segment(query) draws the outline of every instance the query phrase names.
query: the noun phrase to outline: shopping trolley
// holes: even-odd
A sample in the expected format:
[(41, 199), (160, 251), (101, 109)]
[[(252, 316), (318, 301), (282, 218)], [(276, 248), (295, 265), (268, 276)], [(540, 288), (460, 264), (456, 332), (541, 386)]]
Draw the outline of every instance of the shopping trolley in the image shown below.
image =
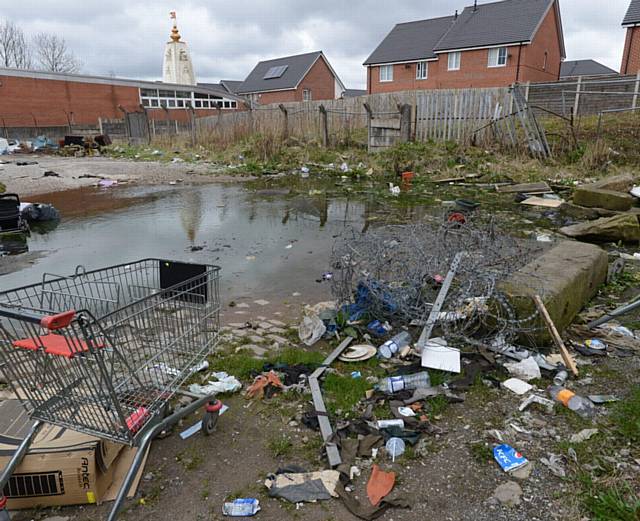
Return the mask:
[[(193, 395), (180, 390), (187, 379), (195, 373), (217, 342), (219, 330), (219, 267), (153, 259), (148, 259), (89, 272), (78, 266), (74, 275), (68, 277), (44, 274), (41, 283), (0, 292), (0, 362), (5, 375), (35, 421), (29, 433), (0, 477), (0, 510), (3, 506), (2, 492), (28, 448), (43, 421), (139, 448), (110, 513), (109, 520), (114, 520), (137, 473), (148, 446), (157, 434), (200, 407), (206, 408), (202, 424), (205, 435), (214, 431), (222, 404), (212, 396)], [(177, 393), (186, 394), (194, 400), (189, 404), (171, 413), (170, 399)]]

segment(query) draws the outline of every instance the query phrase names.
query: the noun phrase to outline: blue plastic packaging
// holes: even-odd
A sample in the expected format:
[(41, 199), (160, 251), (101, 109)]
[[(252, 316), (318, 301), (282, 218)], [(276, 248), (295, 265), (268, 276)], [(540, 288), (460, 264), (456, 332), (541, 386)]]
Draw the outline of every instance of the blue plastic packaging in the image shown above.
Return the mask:
[(528, 463), (528, 460), (512, 447), (506, 444), (496, 446), (493, 450), (494, 458), (500, 465), (505, 472), (509, 472), (517, 469)]
[(254, 498), (239, 498), (231, 502), (224, 503), (223, 508), (223, 513), (225, 516), (236, 517), (247, 517), (254, 516), (260, 509), (259, 500)]

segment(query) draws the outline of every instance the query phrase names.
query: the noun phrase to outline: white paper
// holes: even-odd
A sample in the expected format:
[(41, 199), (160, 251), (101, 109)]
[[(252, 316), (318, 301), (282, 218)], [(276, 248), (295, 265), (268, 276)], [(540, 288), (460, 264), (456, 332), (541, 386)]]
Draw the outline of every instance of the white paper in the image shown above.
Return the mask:
[(442, 344), (443, 340), (437, 339), (431, 339), (424, 347), (422, 351), (422, 359), (421, 363), (422, 367), (451, 372), (456, 373), (461, 373), (460, 350)]

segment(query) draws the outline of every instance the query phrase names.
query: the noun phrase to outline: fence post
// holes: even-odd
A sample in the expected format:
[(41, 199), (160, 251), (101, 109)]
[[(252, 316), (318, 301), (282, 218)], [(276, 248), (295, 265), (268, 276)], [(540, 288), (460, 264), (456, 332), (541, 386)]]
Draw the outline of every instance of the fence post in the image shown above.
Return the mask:
[(326, 109), (324, 105), (320, 105), (319, 108), (321, 119), (322, 133), (323, 145), (326, 149), (329, 145), (328, 117)]
[(632, 104), (632, 109), (636, 109), (637, 105), (638, 95), (640, 92), (640, 72), (637, 73), (636, 80), (634, 90), (634, 94)]
[(189, 105), (190, 123), (191, 143), (192, 147), (195, 147), (196, 143), (196, 123), (195, 110), (191, 105)]
[(404, 103), (406, 104), (399, 104), (398, 109), (400, 113), (400, 142), (409, 142), (411, 139), (412, 117), (412, 105)]
[(279, 108), (281, 111), (283, 115), (283, 126), (282, 137), (283, 141), (287, 141), (289, 137), (288, 113), (288, 112), (286, 108), (283, 104), (279, 104)]
[(529, 102), (529, 97), (530, 91), (531, 81), (529, 81), (526, 83), (525, 90), (525, 101)]
[(8, 140), (9, 139), (7, 126), (4, 118), (2, 118), (2, 123), (4, 131), (5, 138)]
[(103, 121), (101, 117), (98, 117), (98, 123), (99, 133), (100, 135), (104, 135), (103, 125)]
[(578, 115), (580, 99), (580, 94), (582, 81), (582, 77), (581, 75), (578, 79), (577, 83), (575, 99), (574, 103), (573, 112), (574, 116), (577, 117)]
[(371, 152), (371, 128), (373, 116), (372, 110), (369, 104), (365, 102), (363, 105), (367, 114), (367, 138), (368, 152)]

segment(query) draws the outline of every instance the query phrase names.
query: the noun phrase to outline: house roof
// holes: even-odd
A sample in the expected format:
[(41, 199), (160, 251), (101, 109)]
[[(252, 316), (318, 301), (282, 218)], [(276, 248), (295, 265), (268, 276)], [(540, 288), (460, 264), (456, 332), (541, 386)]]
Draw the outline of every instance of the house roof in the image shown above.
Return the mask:
[(241, 80), (221, 80), (219, 84), (231, 93), (236, 93), (240, 87), (243, 83), (243, 81)]
[(561, 66), (560, 78), (564, 78), (582, 76), (590, 76), (605, 75), (618, 74), (618, 72), (592, 59), (587, 59), (583, 60), (564, 61)]
[(630, 25), (640, 24), (640, 0), (632, 0), (622, 24), (623, 26)]
[(409, 61), (423, 59), (436, 59), (434, 49), (441, 38), (452, 27), (454, 16), (443, 17), (397, 24), (374, 51), (364, 63), (364, 65)]
[(230, 100), (234, 100), (242, 102), (244, 100), (236, 95), (228, 92), (217, 84), (198, 84), (197, 86), (166, 83), (159, 81), (151, 81), (89, 75), (30, 70), (9, 68), (0, 68), (0, 77), (4, 76), (9, 77), (19, 77), (37, 79), (96, 84), (154, 89), (169, 89), (184, 92), (190, 92), (210, 94), (215, 94)]
[[(502, 1), (466, 7), (451, 28), (438, 43), (434, 50), (437, 52), (520, 43), (531, 42), (548, 11), (553, 5), (557, 5), (555, 0), (504, 0)], [(562, 48), (564, 56), (564, 46), (562, 42)]]
[(367, 90), (361, 89), (345, 89), (343, 93), (343, 97), (345, 98), (356, 97), (367, 95)]
[[(321, 51), (285, 57), (259, 62), (242, 84), (236, 91), (237, 94), (243, 94), (295, 89), (301, 82), (318, 59), (323, 59), (341, 85), (342, 83), (331, 67)], [(265, 79), (272, 71), (276, 72), (272, 78)]]

